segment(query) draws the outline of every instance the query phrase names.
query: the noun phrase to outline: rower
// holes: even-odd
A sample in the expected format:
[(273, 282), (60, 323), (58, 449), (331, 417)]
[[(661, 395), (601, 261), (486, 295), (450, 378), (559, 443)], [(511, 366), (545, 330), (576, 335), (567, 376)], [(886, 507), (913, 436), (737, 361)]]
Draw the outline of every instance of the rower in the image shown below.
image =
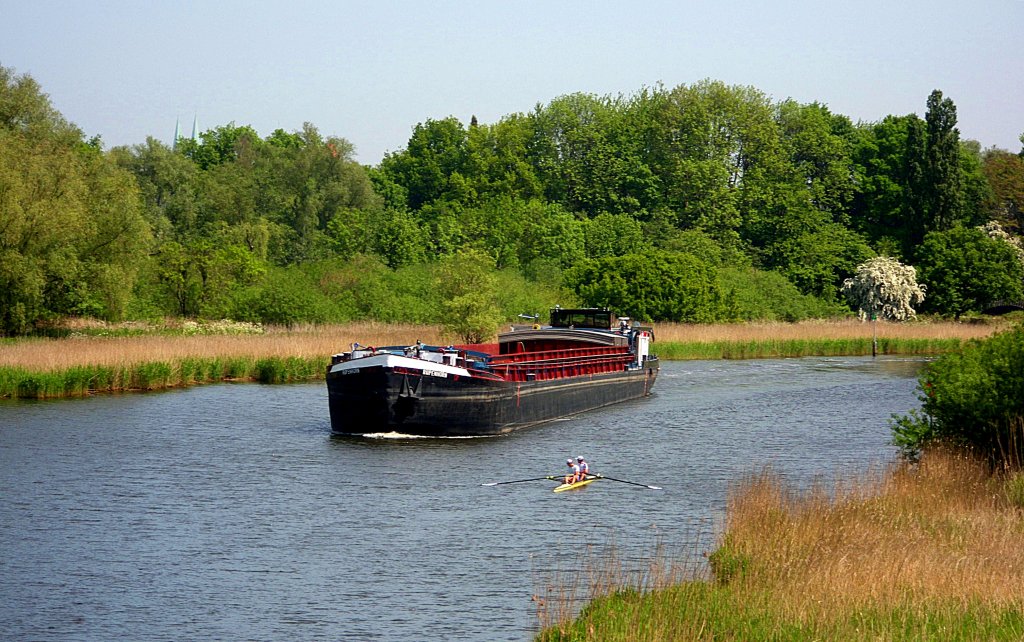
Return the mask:
[(579, 479), (586, 479), (589, 474), (589, 464), (585, 461), (583, 456), (577, 456), (577, 464), (579, 471)]
[(580, 470), (579, 466), (575, 464), (572, 458), (568, 458), (567, 461), (567, 465), (572, 469), (572, 473), (565, 476), (564, 481), (565, 484), (572, 484), (581, 479), (580, 474)]

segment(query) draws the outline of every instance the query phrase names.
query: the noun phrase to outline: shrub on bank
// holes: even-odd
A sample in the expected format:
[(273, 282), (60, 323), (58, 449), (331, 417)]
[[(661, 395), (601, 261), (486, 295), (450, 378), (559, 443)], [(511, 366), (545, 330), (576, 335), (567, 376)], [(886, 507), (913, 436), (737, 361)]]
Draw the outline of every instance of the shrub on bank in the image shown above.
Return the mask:
[(717, 278), (720, 289), (724, 293), (725, 309), (724, 317), (730, 320), (745, 321), (763, 320), (792, 322), (815, 318), (831, 318), (849, 316), (849, 309), (844, 306), (802, 293), (787, 279), (777, 272), (724, 266), (718, 269)]
[(994, 463), (1010, 463), (1018, 465), (1024, 462), (1024, 326), (1019, 326), (984, 340), (970, 342), (961, 351), (944, 355), (925, 367), (919, 379), (922, 409), (895, 419), (893, 425), (894, 442), (913, 458), (928, 444), (943, 442), (975, 450)]

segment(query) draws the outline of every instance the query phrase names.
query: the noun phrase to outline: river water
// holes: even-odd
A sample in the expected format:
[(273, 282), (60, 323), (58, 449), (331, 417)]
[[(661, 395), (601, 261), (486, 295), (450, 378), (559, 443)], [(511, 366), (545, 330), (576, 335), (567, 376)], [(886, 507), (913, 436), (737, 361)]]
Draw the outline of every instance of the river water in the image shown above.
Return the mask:
[[(915, 392), (919, 358), (807, 358), (778, 360), (665, 362), (653, 396), (501, 437), (471, 439), (331, 438), (324, 384), (281, 385), (225, 384), (165, 392), (38, 402), (0, 402), (0, 623), (3, 639), (47, 640), (320, 639), (347, 640), (529, 640), (538, 627), (534, 597), (576, 570), (582, 550), (612, 551), (623, 560), (644, 560), (656, 546), (696, 556), (711, 549), (731, 483), (768, 465), (797, 487), (878, 466), (894, 459), (887, 420), (919, 406)], [(549, 480), (484, 487), (480, 483), (562, 474), (567, 456), (586, 455), (594, 470), (615, 478), (664, 487), (661, 491), (605, 480), (569, 493), (554, 494)]]

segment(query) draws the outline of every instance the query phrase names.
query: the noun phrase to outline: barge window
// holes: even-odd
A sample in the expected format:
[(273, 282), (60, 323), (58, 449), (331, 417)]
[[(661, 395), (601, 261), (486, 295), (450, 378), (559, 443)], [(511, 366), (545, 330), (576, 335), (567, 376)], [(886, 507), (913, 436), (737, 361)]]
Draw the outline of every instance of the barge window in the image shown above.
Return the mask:
[(567, 327), (611, 329), (612, 313), (605, 309), (553, 309), (551, 313), (551, 326), (556, 327)]

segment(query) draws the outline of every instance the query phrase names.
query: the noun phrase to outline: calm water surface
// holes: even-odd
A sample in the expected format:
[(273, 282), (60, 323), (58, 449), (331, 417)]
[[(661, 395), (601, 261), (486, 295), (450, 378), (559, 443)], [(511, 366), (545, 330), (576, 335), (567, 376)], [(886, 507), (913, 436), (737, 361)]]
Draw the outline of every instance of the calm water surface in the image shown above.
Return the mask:
[[(0, 623), (3, 639), (62, 640), (146, 639), (528, 640), (537, 629), (533, 594), (542, 593), (555, 574), (572, 572), (580, 553), (563, 535), (575, 525), (589, 524), (583, 543), (613, 548), (625, 560), (645, 558), (656, 544), (690, 552), (710, 549), (731, 482), (768, 464), (797, 486), (892, 460), (888, 418), (918, 407), (915, 390), (920, 360), (881, 358), (666, 362), (652, 397), (495, 439), (331, 439), (324, 385), (216, 385), (169, 392), (56, 401), (0, 403)], [(571, 493), (552, 494), (550, 481), (483, 487), (480, 483), (562, 474), (566, 456), (587, 455), (595, 472), (664, 487), (660, 492), (605, 480)]]

